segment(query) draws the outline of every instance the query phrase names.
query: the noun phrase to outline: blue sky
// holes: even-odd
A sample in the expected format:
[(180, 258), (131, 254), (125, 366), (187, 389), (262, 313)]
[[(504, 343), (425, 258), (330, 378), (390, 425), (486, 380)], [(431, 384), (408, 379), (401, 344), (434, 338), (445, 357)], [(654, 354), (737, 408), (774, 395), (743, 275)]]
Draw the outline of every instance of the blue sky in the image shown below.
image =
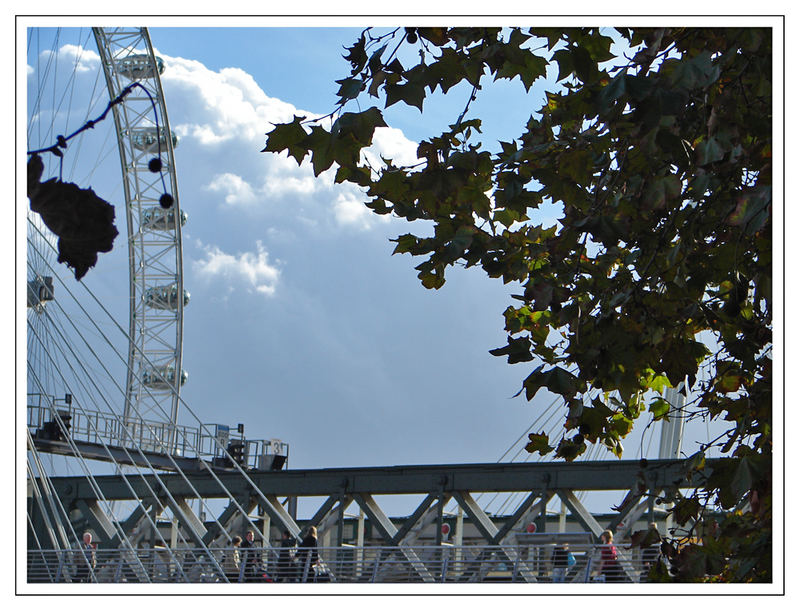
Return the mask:
[[(290, 121), (294, 114), (323, 115), (333, 110), (338, 86), (333, 82), (350, 74), (342, 49), (357, 38), (360, 28), (152, 28), (150, 35), (167, 68), (162, 76), (171, 126), (179, 137), (176, 156), (181, 207), (190, 215), (184, 230), (184, 283), (192, 298), (185, 312), (184, 366), (190, 375), (181, 397), (203, 423), (244, 424), (248, 438), (279, 438), (290, 444), (290, 467), (303, 468), (412, 464), (491, 462), (517, 454), (525, 444), (517, 439), (555, 398), (543, 391), (530, 403), (515, 395), (530, 366), (510, 366), (487, 351), (505, 344), (502, 315), (514, 290), (476, 270), (450, 270), (446, 285), (436, 292), (419, 285), (411, 256), (392, 256), (391, 238), (410, 231), (425, 231), (398, 220), (371, 214), (354, 187), (333, 184), (332, 171), (315, 180), (310, 169), (282, 156), (260, 153), (270, 122)], [(460, 114), (469, 92), (454, 90), (451, 100), (432, 103), (422, 115), (414, 108), (393, 107), (387, 114), (389, 124), (398, 128), (376, 132), (376, 149), (395, 158), (413, 160), (418, 139), (439, 133)], [(485, 116), (484, 142), (514, 138), (543, 98), (540, 86), (526, 95), (519, 81), (486, 88), (470, 116)], [(102, 257), (92, 275), (127, 284), (119, 251)], [(643, 430), (640, 426), (626, 441), (626, 457), (637, 458)], [(658, 431), (645, 433), (645, 454), (657, 453)], [(178, 421), (194, 427), (196, 420), (184, 410)], [(687, 438), (685, 448), (690, 453), (696, 448)]]
[[(486, 351), (503, 344), (502, 313), (507, 304), (507, 289), (477, 273), (457, 270), (440, 292), (427, 291), (420, 286), (410, 257), (393, 256), (389, 239), (409, 230), (402, 222), (369, 215), (354, 189), (330, 186), (330, 177), (312, 180), (309, 168), (257, 151), (270, 127), (265, 121), (246, 126), (257, 134), (251, 140), (234, 140), (223, 155), (196, 140), (174, 109), (183, 97), (196, 100), (199, 80), (174, 82), (167, 71), (163, 76), (172, 122), (182, 139), (176, 152), (182, 200), (191, 217), (185, 229), (188, 255), (187, 285), (194, 295), (186, 314), (186, 365), (192, 377), (184, 391), (187, 402), (199, 409), (227, 403), (231, 413), (239, 413), (248, 430), (282, 438), (291, 444), (291, 466), (348, 466), (417, 463), (494, 461), (532, 420), (530, 406), (511, 397), (519, 387), (520, 374)], [(242, 30), (180, 31), (153, 29), (150, 35), (163, 57), (183, 58), (190, 52), (210, 70), (205, 90), (209, 96), (226, 69), (235, 68), (252, 77), (258, 88), (253, 104), (269, 104), (261, 97), (278, 99), (293, 112), (327, 113), (334, 107), (336, 80), (349, 74), (342, 48), (356, 39), (359, 30), (246, 29)], [(230, 266), (227, 281), (207, 271), (211, 265), (207, 244), (237, 257), (258, 251), (260, 243), (266, 264), (280, 272), (269, 294), (256, 292)], [(239, 176), (256, 190), (266, 174), (275, 182), (302, 181), (295, 190), (266, 188), (251, 202), (243, 202), (238, 181), (213, 180), (202, 186), (182, 169), (182, 156), (195, 152), (214, 166), (225, 156), (232, 161), (214, 168), (218, 176)], [(396, 113), (423, 136), (425, 124), (444, 127), (412, 108)], [(230, 349), (232, 356), (220, 359), (218, 375), (197, 380), (194, 370), (208, 366)], [(417, 144), (404, 133), (395, 135), (408, 156)], [(224, 107), (225, 100), (197, 121), (207, 121)], [(219, 56), (202, 48), (226, 49)], [(453, 122), (461, 108), (442, 121)], [(290, 120), (290, 113), (273, 120)]]

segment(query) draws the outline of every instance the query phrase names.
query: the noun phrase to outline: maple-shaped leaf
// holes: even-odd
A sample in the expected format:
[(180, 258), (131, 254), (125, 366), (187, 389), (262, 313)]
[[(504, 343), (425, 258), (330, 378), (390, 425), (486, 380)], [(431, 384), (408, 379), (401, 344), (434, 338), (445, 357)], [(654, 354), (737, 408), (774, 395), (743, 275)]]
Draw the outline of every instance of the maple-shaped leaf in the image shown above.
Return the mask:
[(525, 450), (530, 453), (536, 452), (538, 451), (543, 457), (554, 449), (549, 443), (548, 435), (544, 431), (538, 434), (532, 433), (528, 434), (529, 442), (525, 445)]
[(31, 210), (39, 214), (47, 227), (58, 236), (58, 263), (64, 262), (73, 269), (76, 280), (80, 280), (97, 261), (97, 253), (110, 251), (118, 231), (114, 225), (115, 213), (113, 206), (95, 194), (92, 189), (82, 189), (78, 185), (53, 178), (41, 183), (37, 160), (38, 156), (34, 155), (29, 162), (29, 175), (28, 192)]

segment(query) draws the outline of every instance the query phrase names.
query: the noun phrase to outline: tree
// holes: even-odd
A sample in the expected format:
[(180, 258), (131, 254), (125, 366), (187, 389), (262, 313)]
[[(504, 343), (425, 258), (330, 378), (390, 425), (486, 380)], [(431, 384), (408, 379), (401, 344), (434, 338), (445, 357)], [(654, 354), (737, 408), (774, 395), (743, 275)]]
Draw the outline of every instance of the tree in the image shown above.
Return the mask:
[[(772, 31), (760, 28), (556, 29), (534, 28), (399, 28), (379, 35), (367, 28), (347, 51), (350, 75), (338, 81), (338, 105), (330, 116), (309, 120), (299, 117), (270, 129), (263, 152), (286, 152), (300, 163), (309, 156), (315, 175), (335, 167), (335, 181), (359, 184), (372, 211), (432, 223), (432, 235), (399, 235), (394, 252), (423, 258), (416, 268), (424, 288), (440, 289), (449, 266), (481, 267), (487, 275), (519, 288), (504, 315), (507, 344), (490, 352), (513, 363), (533, 363), (520, 391), (530, 401), (542, 387), (564, 397), (565, 431), (559, 440), (531, 433), (526, 450), (573, 461), (591, 443), (602, 443), (618, 456), (635, 419), (648, 412), (656, 421), (672, 414), (662, 391), (684, 383), (695, 399), (687, 407), (691, 418), (719, 419), (730, 423), (730, 429), (687, 461), (687, 469), (703, 471), (705, 451), (716, 445), (729, 458), (708, 474), (701, 488), (674, 499), (673, 516), (687, 528), (684, 540), (664, 544), (675, 578), (686, 580), (771, 581), (772, 339), (771, 253)], [(429, 96), (447, 94), (462, 82), (470, 92), (464, 109), (445, 132), (420, 141), (417, 165), (401, 166), (386, 158), (378, 168), (364, 152), (371, 144), (375, 129), (387, 125), (377, 105), (357, 112), (344, 110), (361, 99), (377, 98), (387, 107), (401, 102), (422, 111)], [(482, 120), (470, 116), (470, 104), (493, 80), (518, 79), (526, 91), (546, 77), (548, 66), (558, 69), (558, 85), (520, 130), (491, 149), (478, 142)], [(563, 215), (553, 227), (536, 222), (544, 203), (558, 203)], [(725, 519), (700, 533), (711, 507), (726, 509)]]

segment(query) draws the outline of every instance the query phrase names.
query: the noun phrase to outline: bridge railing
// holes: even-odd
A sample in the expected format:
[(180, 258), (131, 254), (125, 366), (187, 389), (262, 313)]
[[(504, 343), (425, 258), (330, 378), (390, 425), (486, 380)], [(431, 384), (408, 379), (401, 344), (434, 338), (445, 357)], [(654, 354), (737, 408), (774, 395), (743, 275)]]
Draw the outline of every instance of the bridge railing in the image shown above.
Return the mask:
[(631, 583), (646, 582), (650, 564), (658, 561), (657, 549), (629, 549), (618, 545), (618, 567), (616, 571), (603, 571), (602, 545), (574, 545), (569, 548), (572, 559), (565, 567), (554, 561), (555, 545), (457, 546), (355, 546), (317, 548), (318, 563), (302, 549), (282, 550), (277, 547), (241, 549), (226, 548), (200, 549), (185, 548), (170, 550), (165, 548), (74, 550), (29, 550), (26, 580), (30, 583), (298, 583), (463, 583), (475, 582), (582, 583), (612, 581)]
[[(33, 394), (28, 397), (27, 424), (33, 434), (44, 430), (49, 422), (53, 422), (57, 411), (62, 420), (69, 428), (69, 436), (76, 441), (139, 449), (146, 452), (167, 453), (183, 456), (195, 455), (194, 448), (200, 447), (200, 431), (195, 428), (163, 422), (129, 418), (125, 426), (120, 418), (113, 414), (95, 410), (77, 409), (61, 400), (55, 400), (45, 395)], [(53, 431), (62, 434), (60, 428), (53, 427)]]
[[(83, 408), (79, 409), (62, 399), (39, 393), (28, 393), (27, 426), (35, 438), (44, 435), (46, 439), (60, 440), (64, 433), (56, 421), (56, 413), (68, 429), (68, 435), (73, 441), (128, 449), (133, 458), (137, 460), (139, 451), (189, 458), (202, 458), (208, 461), (224, 456), (221, 448), (228, 442), (220, 444), (213, 434), (205, 433), (201, 428), (175, 424), (161, 421), (129, 418), (123, 422), (122, 418), (111, 413)], [(269, 468), (274, 456), (288, 457), (288, 444), (277, 439), (259, 440), (247, 440), (240, 434), (231, 433), (230, 439), (246, 443), (247, 451), (244, 455), (244, 467), (255, 469)], [(212, 428), (216, 425), (205, 425)]]

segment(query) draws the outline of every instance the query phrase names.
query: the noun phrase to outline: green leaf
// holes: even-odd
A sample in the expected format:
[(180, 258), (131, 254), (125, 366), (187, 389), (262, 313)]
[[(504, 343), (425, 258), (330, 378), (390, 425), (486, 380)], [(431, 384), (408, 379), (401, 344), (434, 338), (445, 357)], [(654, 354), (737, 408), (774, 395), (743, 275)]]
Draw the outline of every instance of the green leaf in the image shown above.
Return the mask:
[(555, 367), (548, 372), (549, 376), (547, 386), (550, 391), (563, 396), (568, 399), (573, 397), (578, 390), (578, 378), (560, 367)]
[(533, 356), (531, 353), (531, 346), (530, 339), (526, 336), (515, 338), (509, 335), (508, 338), (508, 344), (504, 347), (488, 351), (494, 356), (507, 356), (509, 365), (521, 362), (527, 362), (533, 360)]
[(388, 43), (373, 52), (368, 61), (368, 65), (370, 70), (373, 74), (379, 70), (382, 65), (381, 58), (383, 53), (386, 49), (388, 47)]
[(705, 469), (706, 460), (705, 457), (705, 453), (701, 451), (698, 451), (688, 458), (685, 462), (685, 467), (688, 472), (701, 471)]
[(417, 28), (417, 32), (419, 36), (429, 41), (435, 45), (440, 46), (444, 45), (448, 39), (447, 28), (441, 27), (429, 27), (427, 28)]
[(556, 456), (563, 458), (567, 461), (570, 462), (574, 460), (586, 451), (586, 444), (581, 440), (563, 438), (559, 443), (556, 449)]
[(629, 434), (633, 427), (633, 421), (629, 418), (622, 414), (616, 414), (609, 420), (609, 430), (614, 432), (620, 437), (624, 437)]
[(361, 79), (351, 78), (334, 81), (341, 86), (340, 87), (336, 94), (340, 97), (338, 103), (340, 105), (351, 99), (356, 98), (365, 88), (365, 83)]
[(669, 379), (665, 376), (661, 375), (655, 375), (647, 380), (646, 387), (660, 394), (663, 393), (665, 387), (670, 387)]
[(387, 127), (380, 109), (373, 106), (363, 112), (357, 113), (348, 112), (341, 115), (334, 123), (332, 127), (332, 131), (338, 138), (343, 139), (349, 137), (361, 148), (371, 146), (376, 127)]
[(306, 143), (307, 134), (302, 124), (306, 117), (295, 116), (292, 122), (285, 124), (278, 124), (272, 131), (267, 134), (266, 146), (260, 152), (273, 152), (277, 153), (287, 150), (289, 155), (295, 158), (299, 165), (309, 152)]
[(443, 267), (439, 266), (431, 270), (420, 271), (418, 277), (425, 288), (430, 289), (439, 289), (444, 285), (445, 281)]
[[(369, 186), (371, 183), (371, 176), (370, 171), (366, 168), (362, 167), (344, 166), (340, 166), (337, 170), (335, 178), (335, 183), (349, 182), (357, 184), (363, 187)], [(373, 208), (376, 212), (378, 210)]]
[(653, 414), (653, 419), (657, 421), (662, 419), (669, 420), (669, 411), (672, 409), (670, 404), (665, 400), (659, 397), (650, 402), (648, 411)]
[(530, 453), (538, 452), (543, 456), (551, 452), (554, 448), (549, 445), (549, 441), (547, 433), (543, 432), (538, 434), (531, 433), (528, 435), (529, 441), (525, 446), (525, 450)]
[(580, 45), (571, 49), (572, 61), (575, 72), (580, 79), (585, 83), (593, 83), (598, 79), (599, 73), (596, 62), (592, 58), (589, 52), (584, 47)]
[(699, 143), (695, 147), (695, 151), (696, 161), (699, 166), (703, 166), (720, 161), (724, 158), (724, 150), (717, 139), (713, 136), (706, 138), (701, 138)]
[(363, 69), (367, 62), (367, 56), (365, 50), (366, 40), (363, 34), (362, 34), (357, 42), (346, 49), (350, 52), (343, 56), (351, 65), (352, 70), (352, 74), (356, 74)]
[(334, 161), (333, 139), (331, 134), (321, 127), (316, 125), (311, 128), (311, 132), (303, 143), (312, 151), (312, 165), (315, 176), (318, 176), (323, 172), (331, 167)]
[(410, 82), (405, 84), (390, 84), (388, 82), (385, 86), (386, 94), (386, 107), (391, 106), (399, 101), (403, 101), (408, 105), (417, 107), (421, 112), (425, 96), (424, 86)]
[(601, 106), (606, 106), (619, 99), (625, 94), (626, 90), (625, 84), (626, 82), (626, 74), (621, 70), (615, 77), (611, 79), (607, 85), (600, 91), (600, 102)]
[(751, 490), (753, 489), (756, 478), (753, 466), (747, 456), (737, 460), (737, 465), (730, 484), (731, 491), (736, 498), (741, 498)]
[(735, 226), (744, 228), (748, 235), (752, 235), (761, 230), (766, 224), (770, 217), (771, 200), (771, 187), (758, 187), (747, 191), (738, 196), (736, 203), (736, 208), (727, 219), (728, 223)]

